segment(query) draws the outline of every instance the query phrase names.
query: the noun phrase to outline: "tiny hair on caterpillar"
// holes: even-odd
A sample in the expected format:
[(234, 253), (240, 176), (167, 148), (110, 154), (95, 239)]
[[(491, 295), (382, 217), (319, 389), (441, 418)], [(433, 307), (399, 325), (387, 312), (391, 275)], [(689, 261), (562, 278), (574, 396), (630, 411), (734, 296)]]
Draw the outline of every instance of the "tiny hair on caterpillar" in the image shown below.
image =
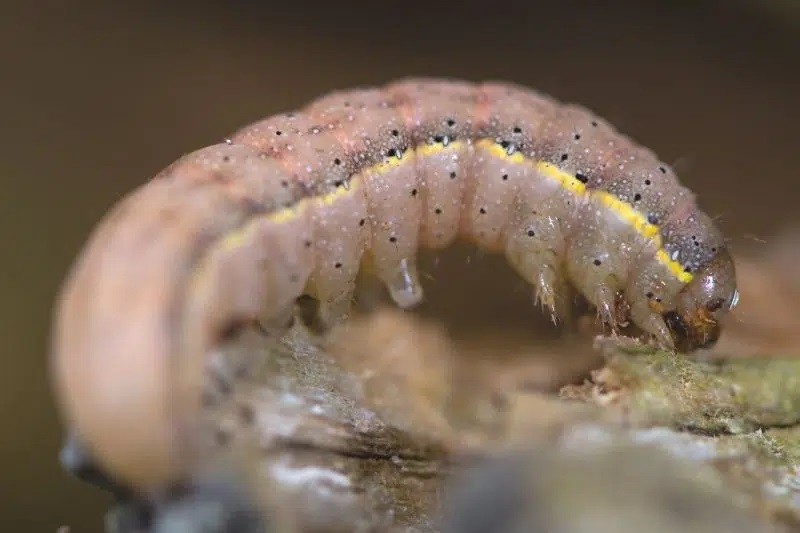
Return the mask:
[(106, 472), (139, 491), (153, 491), (182, 479), (189, 468), (187, 427), (200, 411), (208, 360), (236, 325), (256, 322), (280, 334), (300, 296), (317, 300), (319, 321), (332, 326), (348, 315), (359, 270), (366, 261), (399, 307), (411, 308), (424, 298), (415, 261), (419, 249), (441, 249), (463, 239), (486, 251), (502, 253), (556, 319), (571, 301), (570, 290), (582, 294), (611, 328), (630, 321), (665, 349), (687, 351), (712, 345), (720, 335), (720, 319), (738, 300), (733, 262), (722, 235), (668, 166), (584, 107), (561, 104), (534, 91), (508, 83), (407, 78), (381, 87), (332, 92), (298, 111), (272, 116), (239, 130), (224, 141), (183, 156), (119, 202), (96, 227), (68, 275), (57, 304), (52, 343), (52, 373), (62, 415)]

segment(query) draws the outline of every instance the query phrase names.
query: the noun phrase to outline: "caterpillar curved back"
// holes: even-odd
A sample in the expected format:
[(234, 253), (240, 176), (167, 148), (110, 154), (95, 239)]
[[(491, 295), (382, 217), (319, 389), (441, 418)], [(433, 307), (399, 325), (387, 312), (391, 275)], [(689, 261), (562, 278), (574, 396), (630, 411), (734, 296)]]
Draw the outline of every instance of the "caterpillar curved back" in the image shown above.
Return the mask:
[(359, 266), (368, 259), (398, 305), (410, 308), (424, 297), (414, 261), (419, 248), (439, 249), (463, 238), (486, 250), (503, 253), (557, 319), (574, 289), (585, 296), (612, 328), (630, 320), (667, 348), (689, 350), (713, 343), (719, 335), (719, 316), (736, 303), (735, 273), (722, 236), (669, 167), (589, 111), (510, 84), (405, 79), (385, 87), (337, 92), (316, 100), (300, 111), (273, 116), (238, 131), (226, 141), (184, 156), (119, 203), (97, 227), (69, 275), (58, 304), (53, 350), (55, 384), (64, 415), (109, 473), (144, 491), (178, 480), (191, 469), (187, 428), (199, 413), (209, 359), (232, 329), (256, 321), (268, 329), (281, 329), (298, 297), (306, 294), (318, 300), (320, 320), (331, 325), (347, 316)]

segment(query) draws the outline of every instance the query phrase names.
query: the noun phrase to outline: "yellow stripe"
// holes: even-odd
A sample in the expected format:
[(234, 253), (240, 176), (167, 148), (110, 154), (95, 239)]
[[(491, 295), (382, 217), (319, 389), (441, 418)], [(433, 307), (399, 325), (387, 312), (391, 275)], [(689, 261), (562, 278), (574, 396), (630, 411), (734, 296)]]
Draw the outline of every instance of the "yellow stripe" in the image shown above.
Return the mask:
[(224, 250), (228, 250), (237, 248), (243, 245), (255, 226), (255, 222), (263, 218), (258, 216), (255, 220), (251, 219), (244, 225), (225, 236), (222, 240), (219, 247)]
[(475, 143), (477, 147), (487, 150), (493, 157), (506, 160), (514, 163), (521, 164), (529, 161), (518, 151), (511, 154), (508, 153), (506, 149), (499, 144), (489, 139), (481, 139)]
[(656, 256), (659, 261), (670, 270), (673, 275), (679, 280), (685, 283), (689, 283), (694, 277), (691, 273), (685, 272), (683, 266), (679, 263), (672, 260), (667, 252), (662, 248), (657, 251)]
[(322, 196), (314, 198), (314, 201), (319, 204), (326, 206), (331, 206), (339, 199), (348, 196), (360, 188), (360, 180), (357, 178), (353, 178), (347, 185), (338, 187), (333, 191)]
[(221, 248), (228, 250), (236, 248), (240, 246), (244, 243), (247, 231), (251, 227), (249, 224), (225, 236), (220, 245)]
[(330, 192), (321, 196), (302, 199), (296, 205), (276, 211), (266, 216), (267, 220), (279, 224), (290, 222), (302, 214), (308, 206), (309, 201), (325, 206), (330, 206), (340, 199), (353, 193), (360, 188), (361, 183), (359, 178), (354, 178), (345, 186), (341, 186)]
[(546, 176), (555, 180), (565, 189), (579, 196), (586, 194), (586, 188), (585, 184), (570, 174), (563, 171), (551, 163), (540, 161), (535, 164), (537, 171), (538, 171)]
[(415, 148), (416, 153), (420, 156), (426, 156), (438, 154), (446, 150), (457, 150), (462, 148), (464, 144), (463, 141), (451, 141), (446, 145), (443, 143), (423, 144)]
[(415, 156), (414, 149), (408, 149), (400, 155), (400, 157), (395, 156), (386, 158), (385, 160), (361, 172), (373, 172), (379, 174), (384, 174), (401, 165), (413, 160)]
[(305, 199), (300, 201), (295, 205), (291, 207), (285, 208), (267, 215), (267, 219), (272, 222), (280, 224), (288, 222), (294, 219), (307, 209), (307, 201)]
[(593, 196), (597, 198), (602, 204), (616, 212), (621, 218), (627, 222), (641, 235), (649, 239), (658, 240), (660, 245), (660, 231), (658, 227), (649, 223), (643, 215), (631, 206), (606, 191), (593, 191)]
[[(480, 139), (474, 143), (479, 148), (486, 150), (491, 156), (517, 164), (530, 164), (541, 174), (556, 181), (561, 187), (577, 196), (590, 196), (597, 199), (601, 204), (614, 212), (640, 235), (651, 241), (659, 248), (655, 257), (681, 282), (688, 283), (693, 279), (693, 275), (685, 271), (680, 263), (671, 259), (668, 253), (662, 246), (660, 230), (657, 226), (648, 222), (644, 215), (625, 202), (605, 191), (591, 191), (573, 175), (546, 161), (535, 161), (527, 158), (520, 152), (509, 153), (501, 145), (490, 139)], [(325, 206), (331, 206), (341, 198), (351, 194), (360, 188), (362, 182), (357, 178), (353, 178), (347, 187), (338, 187), (333, 191), (318, 197), (303, 199), (293, 206), (276, 211), (266, 216), (269, 221), (279, 224), (290, 222), (302, 214), (311, 202)], [(464, 147), (464, 141), (453, 141), (446, 145), (442, 143), (424, 144), (406, 151), (399, 157), (391, 157), (361, 172), (366, 173), (384, 174), (398, 167), (402, 164), (413, 161), (415, 157), (435, 155), (446, 150), (458, 150)], [(254, 225), (250, 223), (226, 236), (221, 244), (225, 248), (232, 248), (242, 245)]]

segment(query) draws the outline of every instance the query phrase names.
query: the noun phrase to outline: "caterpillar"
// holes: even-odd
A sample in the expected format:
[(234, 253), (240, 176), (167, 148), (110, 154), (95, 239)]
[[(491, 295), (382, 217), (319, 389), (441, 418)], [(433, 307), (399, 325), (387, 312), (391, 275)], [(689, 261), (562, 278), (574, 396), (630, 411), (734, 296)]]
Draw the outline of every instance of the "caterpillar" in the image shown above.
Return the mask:
[(419, 248), (440, 249), (462, 238), (485, 250), (502, 253), (557, 320), (572, 289), (583, 295), (613, 329), (629, 320), (667, 349), (689, 351), (712, 344), (720, 334), (719, 320), (738, 300), (733, 262), (721, 234), (667, 165), (589, 111), (509, 83), (406, 78), (385, 86), (330, 93), (296, 112), (277, 115), (243, 128), (224, 141), (185, 155), (118, 203), (97, 227), (67, 277), (56, 309), (52, 353), (54, 384), (63, 414), (102, 467), (114, 477), (146, 492), (185, 476), (187, 439), (179, 427), (198, 413), (207, 357), (232, 330), (252, 320), (280, 332), (299, 296), (316, 298), (320, 320), (331, 325), (347, 317), (359, 268), (366, 262), (401, 308), (413, 307), (424, 297), (414, 261)]

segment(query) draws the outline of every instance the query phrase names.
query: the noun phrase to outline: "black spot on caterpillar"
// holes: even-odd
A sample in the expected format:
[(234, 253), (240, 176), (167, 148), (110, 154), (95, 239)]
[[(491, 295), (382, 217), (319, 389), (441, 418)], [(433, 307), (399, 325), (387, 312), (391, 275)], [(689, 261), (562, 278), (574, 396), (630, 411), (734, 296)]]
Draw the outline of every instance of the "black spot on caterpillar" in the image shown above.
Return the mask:
[(557, 318), (566, 286), (574, 287), (596, 306), (610, 326), (630, 320), (666, 347), (688, 350), (712, 343), (719, 334), (718, 317), (736, 302), (734, 268), (721, 235), (667, 166), (589, 111), (510, 84), (407, 79), (378, 89), (360, 89), (327, 95), (297, 112), (277, 115), (244, 128), (225, 141), (184, 156), (122, 201), (96, 229), (66, 282), (58, 309), (54, 335), (54, 367), (59, 397), (66, 417), (110, 474), (144, 490), (180, 478), (186, 442), (179, 429), (201, 409), (205, 362), (237, 323), (285, 324), (294, 302), (304, 294), (318, 300), (320, 319), (331, 324), (347, 315), (356, 275), (366, 255), (398, 306), (411, 307), (423, 298), (414, 260), (419, 248), (441, 249), (461, 237), (484, 249), (503, 253)]

